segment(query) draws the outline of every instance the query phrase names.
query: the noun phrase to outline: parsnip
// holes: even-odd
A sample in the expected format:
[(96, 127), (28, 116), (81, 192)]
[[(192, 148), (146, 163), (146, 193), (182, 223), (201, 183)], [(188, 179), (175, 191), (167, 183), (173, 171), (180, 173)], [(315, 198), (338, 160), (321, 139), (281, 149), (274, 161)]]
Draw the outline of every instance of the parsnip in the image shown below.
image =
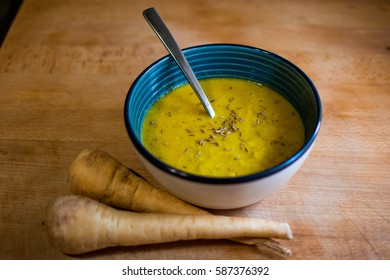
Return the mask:
[(79, 254), (114, 246), (129, 246), (177, 241), (182, 240), (235, 238), (244, 237), (253, 237), (257, 238), (268, 237), (291, 239), (292, 234), (288, 224), (252, 218), (233, 217), (206, 215), (194, 215), (143, 213), (138, 213), (122, 210), (118, 210), (89, 198), (76, 195), (58, 197), (47, 209), (46, 225), (50, 242), (61, 251), (68, 254)]
[[(151, 184), (134, 173), (128, 168), (106, 152), (99, 150), (87, 148), (80, 153), (73, 162), (70, 167), (71, 193), (87, 196), (108, 205), (137, 212), (160, 213), (187, 214), (206, 214), (211, 215), (209, 212), (192, 205)], [(263, 245), (279, 252), (285, 255), (291, 255), (291, 251), (283, 246), (266, 238), (238, 238), (230, 240), (247, 245)]]
[(139, 212), (169, 213), (190, 214), (207, 214), (208, 212), (189, 204), (165, 191), (154, 186), (142, 178), (135, 174), (128, 168), (111, 156), (103, 151), (87, 148), (81, 152), (70, 166), (71, 192), (74, 194), (84, 195), (92, 198), (109, 205)]

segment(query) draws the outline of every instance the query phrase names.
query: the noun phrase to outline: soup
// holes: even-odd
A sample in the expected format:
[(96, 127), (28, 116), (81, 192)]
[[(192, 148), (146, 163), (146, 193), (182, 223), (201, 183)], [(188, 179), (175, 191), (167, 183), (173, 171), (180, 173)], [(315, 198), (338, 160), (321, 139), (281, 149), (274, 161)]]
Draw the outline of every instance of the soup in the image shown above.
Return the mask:
[(233, 177), (251, 174), (265, 170), (275, 166), (293, 156), (304, 145), (304, 125), (298, 112), (285, 98), (270, 88), (247, 80), (231, 78), (212, 78), (199, 81), (213, 107), (216, 115), (213, 119), (209, 117), (191, 87), (187, 84), (173, 90), (153, 104), (145, 118), (142, 129), (142, 141), (147, 150), (157, 158), (166, 164), (180, 170), (193, 174), (212, 177)]

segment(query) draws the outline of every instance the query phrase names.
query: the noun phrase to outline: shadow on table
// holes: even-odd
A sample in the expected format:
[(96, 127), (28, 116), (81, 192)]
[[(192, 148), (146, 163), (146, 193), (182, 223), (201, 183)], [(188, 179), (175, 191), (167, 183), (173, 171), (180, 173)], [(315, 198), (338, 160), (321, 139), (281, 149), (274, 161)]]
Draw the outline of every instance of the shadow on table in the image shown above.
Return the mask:
[(0, 48), (1, 46), (10, 26), (12, 26), (11, 25), (16, 14), (23, 0), (0, 0)]

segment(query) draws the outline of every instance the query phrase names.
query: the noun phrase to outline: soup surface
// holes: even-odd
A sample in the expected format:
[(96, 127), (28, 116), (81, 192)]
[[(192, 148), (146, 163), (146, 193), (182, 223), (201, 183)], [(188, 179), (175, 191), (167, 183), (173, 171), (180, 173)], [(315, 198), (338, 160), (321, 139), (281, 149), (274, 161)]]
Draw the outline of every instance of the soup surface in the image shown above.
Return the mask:
[(304, 126), (299, 114), (293, 106), (282, 96), (268, 87), (246, 80), (230, 78), (212, 78), (199, 81), (211, 103), (216, 114), (214, 118), (209, 117), (191, 87), (187, 84), (171, 91), (154, 104), (146, 116), (142, 128), (142, 141), (148, 151), (163, 162), (175, 168), (193, 174), (214, 177), (234, 177), (258, 172), (272, 167), (288, 159), (301, 148), (304, 142)]

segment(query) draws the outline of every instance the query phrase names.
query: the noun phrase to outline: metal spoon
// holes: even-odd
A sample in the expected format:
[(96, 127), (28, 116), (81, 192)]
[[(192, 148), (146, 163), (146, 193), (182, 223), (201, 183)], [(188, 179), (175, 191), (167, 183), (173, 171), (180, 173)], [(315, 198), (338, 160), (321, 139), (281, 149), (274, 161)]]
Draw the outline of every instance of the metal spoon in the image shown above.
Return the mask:
[(195, 92), (200, 100), (203, 106), (211, 118), (215, 117), (215, 113), (208, 99), (200, 85), (193, 71), (183, 53), (172, 35), (160, 16), (156, 10), (152, 7), (147, 9), (143, 11), (143, 15), (146, 20), (152, 28), (157, 35), (168, 51), (172, 56), (192, 87)]

